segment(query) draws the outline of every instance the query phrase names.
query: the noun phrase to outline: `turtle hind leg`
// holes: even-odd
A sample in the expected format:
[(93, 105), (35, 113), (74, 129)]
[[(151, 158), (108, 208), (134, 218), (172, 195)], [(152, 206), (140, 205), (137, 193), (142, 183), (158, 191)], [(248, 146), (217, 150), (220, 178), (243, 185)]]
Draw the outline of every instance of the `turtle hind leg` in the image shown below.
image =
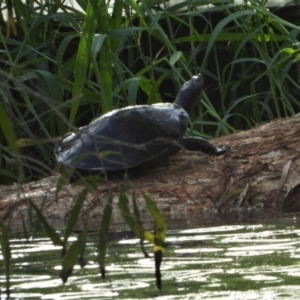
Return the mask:
[(231, 149), (228, 145), (221, 145), (217, 147), (214, 146), (206, 140), (199, 137), (183, 137), (181, 141), (180, 142), (185, 149), (192, 151), (201, 151), (207, 154), (212, 155), (221, 155)]

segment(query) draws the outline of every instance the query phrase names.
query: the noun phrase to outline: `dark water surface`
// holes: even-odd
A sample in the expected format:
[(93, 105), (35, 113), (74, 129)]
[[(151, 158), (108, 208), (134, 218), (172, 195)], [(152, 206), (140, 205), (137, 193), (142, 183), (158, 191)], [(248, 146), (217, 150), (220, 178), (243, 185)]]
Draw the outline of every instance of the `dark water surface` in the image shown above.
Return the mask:
[[(88, 263), (84, 269), (77, 268), (64, 286), (59, 277), (61, 261), (60, 257), (61, 249), (53, 246), (47, 238), (39, 237), (26, 241), (21, 234), (14, 234), (11, 240), (12, 256), (11, 299), (174, 299), (300, 299), (300, 215), (290, 214), (288, 215), (273, 215), (269, 216), (224, 218), (214, 217), (191, 222), (176, 220), (170, 223), (167, 240), (170, 244), (166, 251), (162, 266), (163, 290), (159, 293), (155, 286), (153, 258), (144, 258), (139, 246), (139, 242), (131, 233), (124, 231), (111, 233), (107, 259), (107, 278), (103, 281), (99, 275), (96, 247), (96, 239), (91, 233), (86, 251), (86, 258)], [(5, 279), (2, 262), (0, 268), (0, 286), (2, 290), (2, 299), (6, 299), (4, 295)], [(151, 253), (152, 248), (149, 244), (146, 249)]]

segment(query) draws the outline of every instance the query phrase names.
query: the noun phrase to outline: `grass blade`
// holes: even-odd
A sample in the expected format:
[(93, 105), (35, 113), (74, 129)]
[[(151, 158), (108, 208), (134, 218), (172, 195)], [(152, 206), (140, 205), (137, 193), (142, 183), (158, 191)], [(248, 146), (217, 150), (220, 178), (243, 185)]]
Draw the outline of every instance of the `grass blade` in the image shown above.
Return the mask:
[[(102, 33), (107, 36), (103, 42), (100, 52), (99, 59), (99, 71), (101, 87), (102, 95), (101, 103), (102, 107), (102, 112), (104, 113), (109, 112), (112, 108), (112, 69), (111, 62), (112, 64), (111, 47), (111, 42), (110, 38), (108, 34), (110, 30), (110, 19), (108, 10), (108, 6), (106, 5), (105, 0), (101, 0), (103, 1), (99, 1), (99, 7), (96, 8), (99, 10), (99, 15), (98, 20)], [(120, 3), (119, 2), (115, 3), (116, 10), (119, 10)], [(118, 15), (118, 19), (114, 25), (115, 27), (120, 21)], [(116, 42), (114, 40), (114, 45)]]
[(19, 178), (20, 182), (22, 182), (24, 178), (23, 164), (22, 163), (19, 158), (19, 153), (20, 155), (19, 149), (17, 145), (17, 139), (13, 128), (14, 128), (3, 105), (2, 101), (0, 101), (0, 126), (4, 135), (5, 138), (12, 152), (16, 155), (16, 159), (18, 162), (18, 166)]
[(39, 220), (43, 225), (47, 235), (51, 240), (54, 246), (62, 246), (64, 245), (60, 238), (59, 234), (56, 231), (53, 227), (49, 225), (46, 219), (42, 213), (36, 205), (31, 201), (29, 201), (30, 205), (34, 210)]
[(65, 283), (72, 273), (75, 265), (78, 261), (78, 259), (83, 250), (85, 246), (87, 236), (88, 232), (88, 228), (86, 227), (85, 229), (80, 232), (76, 241), (72, 243), (65, 255), (63, 259), (62, 265), (62, 269), (60, 273), (60, 276), (63, 282), (64, 283)]
[(105, 276), (105, 259), (108, 242), (107, 239), (109, 231), (109, 227), (112, 213), (112, 202), (113, 198), (112, 195), (110, 195), (105, 206), (102, 217), (101, 222), (99, 233), (98, 244), (98, 253), (99, 251), (98, 259), (100, 267), (100, 272), (103, 279)]
[[(1, 250), (3, 258), (3, 261), (5, 273), (6, 293), (8, 300), (10, 296), (10, 275), (11, 255), (11, 251), (9, 241), (9, 229), (5, 224), (1, 218), (0, 219), (0, 242)], [(0, 291), (0, 296), (1, 294), (1, 289)]]
[(161, 277), (160, 267), (162, 262), (163, 257), (163, 253), (165, 246), (166, 231), (166, 227), (163, 215), (161, 211), (160, 211), (155, 203), (150, 197), (145, 194), (143, 194), (144, 199), (145, 199), (148, 211), (152, 217), (154, 222), (154, 251), (155, 265), (155, 269), (156, 285), (159, 290), (162, 288)]
[(77, 221), (79, 214), (87, 195), (88, 191), (89, 190), (85, 187), (79, 194), (76, 200), (68, 217), (68, 220), (64, 236), (64, 239), (63, 246), (65, 250), (68, 239), (72, 232)]
[(88, 65), (90, 60), (89, 51), (92, 47), (96, 26), (96, 21), (95, 12), (90, 0), (88, 2), (85, 20), (83, 26), (82, 32), (76, 58), (74, 83), (72, 93), (72, 100), (70, 112), (70, 123), (73, 124), (79, 107), (82, 92), (85, 82), (84, 77), (85, 79), (87, 75)]
[(129, 227), (137, 236), (139, 238), (142, 240), (146, 240), (153, 244), (154, 244), (154, 234), (146, 230), (144, 230), (140, 217), (136, 203), (135, 199), (133, 197), (133, 200), (134, 214), (131, 213), (129, 207), (129, 200), (126, 194), (125, 189), (126, 188), (122, 187), (119, 194), (119, 200), (118, 204), (122, 217), (125, 222)]
[(148, 195), (144, 194), (143, 193), (143, 197), (146, 203), (147, 208), (154, 222), (154, 251), (159, 250), (157, 249), (164, 250), (165, 245), (166, 231), (166, 227), (163, 214), (162, 213), (158, 208), (156, 204)]

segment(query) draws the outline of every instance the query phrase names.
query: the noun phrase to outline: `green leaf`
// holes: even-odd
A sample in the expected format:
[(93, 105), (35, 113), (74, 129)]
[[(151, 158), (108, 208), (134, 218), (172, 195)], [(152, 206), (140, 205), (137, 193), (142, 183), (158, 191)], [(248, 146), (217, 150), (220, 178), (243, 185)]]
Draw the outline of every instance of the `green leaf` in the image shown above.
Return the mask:
[(44, 216), (37, 206), (30, 200), (29, 203), (30, 205), (34, 210), (36, 214), (38, 219), (40, 220), (44, 227), (47, 235), (51, 240), (54, 246), (63, 246), (63, 242), (61, 240), (59, 235), (52, 226), (49, 225)]
[[(110, 38), (108, 35), (103, 42), (103, 44), (100, 50), (99, 59), (99, 71), (101, 87), (102, 96), (101, 100), (102, 108), (103, 113), (109, 112), (112, 108), (112, 66), (111, 43)], [(106, 6), (105, 1), (99, 1), (99, 6), (97, 7), (99, 15), (98, 19), (99, 25), (102, 31), (102, 34), (108, 34), (110, 30), (108, 6)]]
[(57, 200), (58, 196), (58, 193), (61, 191), (62, 187), (69, 183), (71, 177), (74, 171), (74, 168), (71, 166), (67, 166), (60, 175), (58, 179), (57, 178), (56, 186), (55, 197)]
[(140, 237), (143, 241), (145, 238), (144, 239), (145, 233), (145, 231), (143, 227), (141, 216), (136, 202), (135, 195), (133, 194), (132, 198), (133, 210), (133, 214), (135, 222), (134, 227), (134, 231), (138, 237)]
[(107, 36), (106, 34), (96, 34), (94, 38), (93, 44), (92, 47), (92, 51), (94, 55), (97, 55), (99, 51), (100, 51), (105, 40)]
[(145, 194), (143, 194), (144, 199), (145, 199), (148, 211), (152, 217), (154, 222), (154, 250), (155, 266), (155, 270), (156, 284), (157, 288), (161, 290), (162, 286), (161, 281), (161, 275), (160, 268), (163, 257), (163, 252), (166, 245), (165, 246), (166, 231), (166, 227), (163, 215), (161, 211), (160, 211), (155, 203), (150, 197)]
[(143, 193), (143, 197), (145, 200), (148, 211), (153, 219), (154, 223), (154, 251), (159, 250), (164, 250), (165, 245), (166, 231), (166, 227), (163, 215), (161, 211), (158, 208), (156, 204), (150, 197)]
[(64, 248), (66, 248), (66, 245), (69, 237), (73, 231), (74, 227), (75, 226), (78, 219), (79, 214), (87, 195), (88, 191), (89, 190), (85, 187), (79, 194), (77, 197), (70, 213), (69, 212), (68, 220), (64, 236)]
[(243, 11), (238, 11), (231, 14), (225, 18), (220, 21), (215, 28), (212, 33), (207, 46), (205, 55), (203, 59), (203, 61), (206, 61), (209, 54), (215, 44), (217, 38), (222, 31), (228, 23), (241, 17), (250, 16), (255, 14), (255, 11), (247, 10), (241, 10)]
[(138, 90), (140, 81), (140, 78), (134, 78), (130, 83), (128, 87), (128, 104), (131, 105), (136, 105), (137, 103)]
[(162, 286), (161, 280), (161, 276), (160, 267), (162, 262), (163, 256), (163, 252), (161, 250), (157, 250), (154, 252), (155, 266), (155, 271), (156, 285), (159, 290), (161, 290)]
[(182, 52), (180, 51), (176, 51), (175, 54), (174, 52), (170, 58), (170, 64), (173, 65), (179, 60), (182, 55)]
[(17, 139), (14, 131), (14, 127), (11, 122), (9, 117), (6, 112), (2, 103), (2, 101), (0, 101), (0, 126), (4, 135), (5, 138), (9, 146), (12, 151), (16, 156), (16, 158), (18, 161), (18, 169), (21, 181), (23, 180), (24, 176), (23, 165), (19, 159), (19, 153), (20, 155), (19, 149), (17, 145)]
[(144, 247), (144, 241), (145, 239), (149, 241), (150, 243), (154, 243), (154, 236), (153, 234), (149, 232), (144, 230), (140, 213), (136, 202), (135, 196), (134, 192), (132, 197), (133, 211), (136, 224), (135, 225), (135, 232), (137, 232), (137, 236), (140, 237), (140, 245), (145, 257), (147, 257), (148, 259), (149, 256), (147, 252)]
[(100, 272), (103, 279), (105, 276), (105, 259), (108, 242), (108, 235), (112, 212), (112, 206), (113, 196), (109, 194), (109, 197), (105, 206), (102, 217), (101, 222), (99, 233), (98, 244), (98, 253), (99, 251), (98, 259), (100, 267)]
[[(123, 0), (115, 0), (113, 3), (114, 7), (113, 8), (113, 13), (111, 17), (110, 24), (110, 32), (115, 29), (120, 29), (122, 25), (123, 17)], [(112, 38), (111, 43), (111, 47), (113, 52), (117, 50), (118, 50), (118, 46), (120, 38), (118, 37), (114, 37), (116, 38)]]
[(2, 252), (5, 275), (6, 289), (7, 293), (9, 293), (10, 287), (10, 273), (11, 255), (11, 251), (9, 241), (9, 230), (1, 218), (0, 219), (0, 240), (1, 252)]
[(125, 193), (125, 186), (121, 187), (119, 194), (119, 199), (118, 204), (122, 217), (125, 222), (130, 228), (134, 233), (135, 231), (135, 220), (131, 213), (128, 204), (129, 206), (129, 200)]
[(85, 246), (88, 230), (87, 226), (84, 230), (82, 230), (78, 236), (77, 240), (71, 244), (71, 245), (64, 256), (62, 264), (62, 269), (60, 273), (60, 276), (64, 284), (71, 275), (72, 274), (74, 266), (77, 262), (80, 255), (82, 251)]
[(96, 18), (95, 11), (90, 1), (88, 1), (85, 20), (84, 19), (83, 30), (81, 36), (76, 58), (74, 83), (72, 93), (72, 99), (70, 114), (70, 123), (73, 124), (77, 113), (80, 102), (82, 92), (85, 82), (84, 78), (86, 78), (87, 74), (88, 67), (90, 60), (90, 49), (92, 49), (93, 39), (94, 41), (95, 32), (97, 24)]
[(123, 219), (125, 222), (129, 227), (137, 236), (139, 238), (142, 240), (146, 240), (153, 244), (154, 244), (155, 239), (154, 234), (146, 230), (144, 230), (140, 217), (136, 203), (136, 202), (133, 196), (133, 202), (134, 214), (131, 213), (129, 207), (129, 200), (127, 196), (126, 195), (126, 190), (124, 186), (120, 189), (118, 205)]

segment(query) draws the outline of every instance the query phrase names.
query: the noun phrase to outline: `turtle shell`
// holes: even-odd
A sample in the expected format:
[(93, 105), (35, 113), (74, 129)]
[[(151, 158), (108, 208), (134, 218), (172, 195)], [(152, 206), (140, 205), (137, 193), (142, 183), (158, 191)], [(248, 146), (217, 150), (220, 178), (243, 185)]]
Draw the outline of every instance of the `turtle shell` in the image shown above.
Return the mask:
[(180, 146), (179, 142), (185, 133), (188, 125), (188, 115), (186, 111), (177, 104), (155, 104), (151, 105), (132, 106), (110, 112), (94, 120), (88, 125), (68, 134), (58, 141), (55, 150), (56, 159), (64, 165), (72, 165), (78, 169), (94, 171), (115, 171), (127, 169), (139, 165), (156, 158), (162, 156), (175, 153), (180, 150)]

